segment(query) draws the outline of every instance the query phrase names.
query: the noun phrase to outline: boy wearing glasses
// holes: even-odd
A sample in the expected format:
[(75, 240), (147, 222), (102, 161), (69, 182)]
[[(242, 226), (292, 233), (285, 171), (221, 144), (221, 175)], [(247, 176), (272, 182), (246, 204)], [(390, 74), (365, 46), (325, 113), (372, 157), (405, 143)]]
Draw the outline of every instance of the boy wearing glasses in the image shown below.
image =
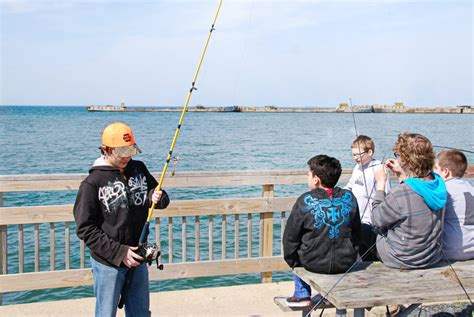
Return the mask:
[[(372, 204), (375, 191), (375, 183), (374, 172), (381, 163), (379, 160), (374, 159), (375, 145), (372, 139), (365, 135), (359, 135), (352, 143), (351, 149), (352, 157), (356, 163), (350, 179), (348, 183), (344, 188), (352, 191), (357, 200), (362, 224), (362, 238), (360, 248), (360, 256), (364, 255), (373, 245), (374, 247), (364, 256), (364, 260), (369, 261), (377, 260), (376, 255), (375, 241), (376, 235), (373, 230), (371, 219)], [(387, 193), (390, 189), (390, 185), (388, 180), (385, 187)]]
[(442, 177), (446, 184), (447, 196), (443, 235), (443, 250), (446, 257), (451, 260), (465, 260), (474, 259), (474, 187), (469, 183), (462, 179), (467, 168), (467, 159), (463, 152), (456, 150), (446, 150), (437, 155), (434, 171)]
[(148, 270), (143, 258), (136, 253), (140, 235), (148, 214), (148, 210), (152, 200), (157, 208), (166, 208), (170, 199), (165, 191), (155, 191), (158, 183), (142, 162), (134, 160), (131, 157), (142, 152), (136, 144), (132, 130), (125, 123), (117, 122), (107, 126), (103, 131), (100, 150), (102, 155), (94, 163), (87, 176), (80, 185), (73, 211), (75, 219), (77, 235), (90, 249), (92, 271), (94, 276), (94, 293), (96, 297), (95, 316), (115, 316), (120, 295), (124, 296), (125, 312), (127, 316), (150, 316), (149, 305), (149, 291)]

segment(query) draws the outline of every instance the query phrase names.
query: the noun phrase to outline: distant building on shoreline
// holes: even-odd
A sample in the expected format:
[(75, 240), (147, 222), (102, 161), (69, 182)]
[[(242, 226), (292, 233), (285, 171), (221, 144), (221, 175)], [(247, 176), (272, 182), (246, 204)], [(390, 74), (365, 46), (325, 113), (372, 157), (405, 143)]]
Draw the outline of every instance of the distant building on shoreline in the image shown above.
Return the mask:
[[(249, 112), (282, 113), (454, 113), (463, 114), (474, 113), (471, 105), (463, 105), (451, 107), (436, 107), (424, 108), (420, 107), (412, 108), (405, 106), (403, 102), (396, 102), (392, 105), (357, 105), (351, 106), (346, 103), (340, 103), (336, 108), (328, 107), (279, 107), (272, 105), (262, 107), (252, 106), (238, 106), (240, 105), (217, 107), (206, 107), (202, 105), (187, 108), (187, 112)], [(136, 107), (127, 107), (122, 102), (120, 106), (108, 105), (92, 105), (86, 108), (91, 112), (181, 112), (184, 108), (175, 107), (171, 108), (159, 107), (142, 108)]]

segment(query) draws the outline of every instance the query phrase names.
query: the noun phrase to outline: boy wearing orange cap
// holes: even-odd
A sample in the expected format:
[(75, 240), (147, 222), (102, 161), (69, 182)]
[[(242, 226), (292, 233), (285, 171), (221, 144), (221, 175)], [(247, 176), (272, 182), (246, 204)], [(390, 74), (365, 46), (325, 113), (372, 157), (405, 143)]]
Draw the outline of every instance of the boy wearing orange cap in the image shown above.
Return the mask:
[(81, 183), (74, 207), (77, 235), (90, 248), (91, 266), (94, 277), (94, 293), (96, 297), (96, 316), (115, 316), (120, 295), (124, 296), (125, 312), (127, 316), (150, 316), (149, 305), (149, 290), (148, 271), (143, 257), (134, 252), (137, 248), (141, 232), (148, 215), (148, 211), (152, 201), (158, 209), (166, 208), (170, 199), (165, 191), (154, 191), (158, 184), (142, 161), (133, 160), (131, 157), (142, 152), (136, 143), (131, 129), (125, 123), (117, 122), (107, 126), (102, 133), (101, 157), (95, 160), (87, 178)]

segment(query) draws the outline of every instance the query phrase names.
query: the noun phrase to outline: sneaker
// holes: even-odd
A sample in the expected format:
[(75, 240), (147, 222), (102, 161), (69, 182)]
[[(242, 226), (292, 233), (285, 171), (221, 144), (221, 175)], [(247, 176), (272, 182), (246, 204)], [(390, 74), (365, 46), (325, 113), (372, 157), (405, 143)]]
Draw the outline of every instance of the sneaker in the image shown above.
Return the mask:
[(387, 311), (390, 316), (396, 316), (401, 312), (402, 308), (400, 305), (388, 305), (387, 307)]
[(286, 300), (288, 308), (289, 307), (305, 307), (310, 305), (311, 303), (311, 299), (310, 297), (298, 298), (294, 297), (290, 297)]

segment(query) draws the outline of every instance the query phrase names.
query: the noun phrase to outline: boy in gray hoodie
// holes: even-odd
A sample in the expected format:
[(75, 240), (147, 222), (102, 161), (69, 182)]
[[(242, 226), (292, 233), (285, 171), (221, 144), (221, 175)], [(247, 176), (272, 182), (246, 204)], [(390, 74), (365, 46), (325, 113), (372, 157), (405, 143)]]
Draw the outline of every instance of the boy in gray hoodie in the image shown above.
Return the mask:
[[(400, 133), (393, 147), (395, 159), (388, 159), (384, 166), (378, 169), (375, 174), (376, 182), (376, 191), (373, 203), (372, 216), (372, 223), (378, 229), (377, 242), (377, 253), (386, 266), (407, 269), (424, 268), (436, 263), (442, 259), (441, 245), (444, 211), (447, 197), (445, 183), (438, 174), (432, 173), (435, 157), (431, 142), (423, 135), (411, 133)], [(387, 178), (386, 168), (395, 173), (401, 184), (386, 195), (384, 191)]]
[(451, 260), (467, 260), (474, 259), (474, 187), (462, 178), (467, 168), (467, 161), (466, 157), (461, 151), (455, 150), (447, 150), (438, 154), (434, 171), (440, 175), (445, 180), (447, 191), (446, 216), (445, 214), (443, 237), (443, 250), (446, 257)]

